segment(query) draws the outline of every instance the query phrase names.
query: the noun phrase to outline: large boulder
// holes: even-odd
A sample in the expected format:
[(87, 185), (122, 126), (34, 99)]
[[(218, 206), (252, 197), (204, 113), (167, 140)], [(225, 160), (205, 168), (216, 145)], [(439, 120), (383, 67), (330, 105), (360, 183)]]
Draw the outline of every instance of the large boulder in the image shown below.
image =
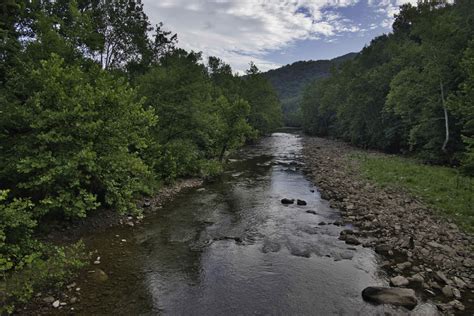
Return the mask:
[(403, 288), (372, 287), (368, 287), (363, 290), (362, 295), (363, 299), (370, 302), (377, 304), (388, 304), (400, 306), (403, 306), (410, 309), (414, 308), (418, 303), (415, 295), (415, 291), (411, 289)]

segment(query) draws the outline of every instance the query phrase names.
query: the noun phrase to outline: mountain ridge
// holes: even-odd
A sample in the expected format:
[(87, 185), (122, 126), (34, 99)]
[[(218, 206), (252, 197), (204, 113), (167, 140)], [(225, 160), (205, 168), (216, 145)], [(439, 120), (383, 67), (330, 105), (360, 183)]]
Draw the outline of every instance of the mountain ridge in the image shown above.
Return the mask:
[(331, 67), (342, 63), (355, 57), (359, 53), (353, 52), (331, 59), (315, 60), (299, 61), (265, 72), (264, 75), (270, 82), (277, 93), (281, 101), (285, 125), (295, 126), (300, 125), (298, 115), (299, 103), (303, 89), (306, 85), (315, 80), (328, 77), (330, 74)]

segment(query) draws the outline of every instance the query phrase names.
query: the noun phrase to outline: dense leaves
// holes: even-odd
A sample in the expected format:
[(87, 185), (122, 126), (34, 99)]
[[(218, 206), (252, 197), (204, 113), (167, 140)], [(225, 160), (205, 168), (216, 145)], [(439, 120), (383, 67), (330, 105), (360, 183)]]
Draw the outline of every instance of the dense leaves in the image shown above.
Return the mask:
[(376, 38), (353, 60), (334, 70), (332, 76), (309, 85), (306, 89), (302, 100), (303, 126), (306, 131), (313, 134), (338, 137), (362, 147), (376, 148), (394, 152), (410, 152), (432, 163), (463, 164), (466, 173), (473, 174), (472, 160), (474, 107), (472, 92), (473, 57), (472, 50), (474, 7), (471, 1), (457, 1), (452, 4), (433, 0), (420, 2), (418, 6), (404, 5), (394, 21), (393, 33)]

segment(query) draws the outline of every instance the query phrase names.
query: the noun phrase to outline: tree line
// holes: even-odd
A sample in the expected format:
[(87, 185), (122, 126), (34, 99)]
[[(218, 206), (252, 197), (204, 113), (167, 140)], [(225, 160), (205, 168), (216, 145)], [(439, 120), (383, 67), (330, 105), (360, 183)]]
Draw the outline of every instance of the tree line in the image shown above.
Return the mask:
[[(187, 176), (211, 176), (220, 172), (226, 154), (245, 143), (269, 132), (280, 125), (281, 118), (279, 101), (273, 89), (253, 63), (243, 77), (234, 74), (230, 66), (215, 56), (203, 62), (202, 54), (177, 48), (177, 35), (165, 30), (161, 23), (152, 27), (140, 1), (124, 0), (32, 0), (4, 0), (0, 6), (0, 250), (0, 268), (5, 276), (35, 266), (43, 268), (58, 258), (65, 258), (65, 248), (51, 247), (37, 240), (38, 229), (45, 220), (52, 218), (63, 220), (86, 217), (92, 211), (107, 208), (126, 214), (137, 212), (136, 198), (155, 192), (160, 185)], [(35, 288), (29, 283), (21, 292), (7, 291), (7, 295), (28, 298)]]
[(429, 163), (461, 165), (467, 174), (474, 175), (474, 2), (467, 0), (458, 0), (453, 3), (440, 0), (424, 0), (413, 6), (409, 4), (401, 6), (400, 11), (395, 17), (392, 33), (377, 37), (352, 60), (332, 69), (332, 77), (311, 83), (305, 90), (301, 105), (304, 130), (311, 134), (340, 138), (361, 147), (379, 149), (394, 153), (405, 153), (414, 155)]

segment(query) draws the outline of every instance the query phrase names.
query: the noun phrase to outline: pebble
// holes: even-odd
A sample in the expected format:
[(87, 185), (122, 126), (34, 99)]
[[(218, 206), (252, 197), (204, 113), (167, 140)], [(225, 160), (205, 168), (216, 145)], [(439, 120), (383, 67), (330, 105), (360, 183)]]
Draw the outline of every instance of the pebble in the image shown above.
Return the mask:
[(53, 303), (55, 300), (55, 298), (51, 296), (46, 296), (48, 297), (43, 298), (43, 301), (49, 304)]
[(58, 308), (60, 306), (60, 302), (61, 301), (57, 300), (53, 302), (52, 305), (54, 308)]

